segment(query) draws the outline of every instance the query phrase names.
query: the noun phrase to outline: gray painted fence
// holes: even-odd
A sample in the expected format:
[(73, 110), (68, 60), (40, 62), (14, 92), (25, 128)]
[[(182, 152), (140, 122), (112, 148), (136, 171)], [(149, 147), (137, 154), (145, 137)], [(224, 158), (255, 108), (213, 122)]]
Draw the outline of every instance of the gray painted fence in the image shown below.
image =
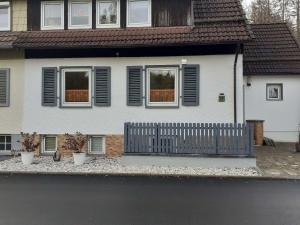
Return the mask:
[(255, 156), (253, 145), (253, 128), (251, 124), (234, 124), (220, 123), (222, 124), (202, 123), (125, 123), (124, 129), (125, 137), (124, 149), (126, 154), (184, 154), (207, 155), (249, 156)]

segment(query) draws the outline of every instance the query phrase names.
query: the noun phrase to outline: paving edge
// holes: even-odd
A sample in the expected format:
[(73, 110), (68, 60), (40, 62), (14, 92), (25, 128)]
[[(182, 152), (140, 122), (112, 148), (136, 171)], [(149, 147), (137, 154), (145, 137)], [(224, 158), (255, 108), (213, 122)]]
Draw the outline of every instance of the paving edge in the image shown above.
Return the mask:
[(4, 171), (0, 171), (0, 176), (11, 175), (11, 176), (16, 175), (36, 175), (63, 176), (89, 176), (110, 177), (108, 176), (115, 177), (158, 177), (173, 178), (171, 177), (178, 178), (208, 178), (229, 179), (238, 179), (259, 180), (300, 180), (300, 177), (284, 177), (262, 176), (247, 176), (215, 175), (188, 175), (180, 174), (182, 175), (174, 174), (160, 174), (138, 173), (92, 173), (72, 172), (74, 173), (66, 172), (22, 172)]

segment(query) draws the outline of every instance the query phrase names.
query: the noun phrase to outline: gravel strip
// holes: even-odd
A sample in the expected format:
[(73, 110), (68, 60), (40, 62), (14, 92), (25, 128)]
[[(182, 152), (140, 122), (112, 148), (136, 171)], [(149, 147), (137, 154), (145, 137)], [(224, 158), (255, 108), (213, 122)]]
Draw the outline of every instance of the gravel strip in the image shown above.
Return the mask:
[(259, 172), (254, 168), (249, 169), (243, 168), (202, 168), (180, 167), (144, 166), (125, 166), (120, 163), (120, 159), (96, 158), (89, 158), (85, 164), (81, 166), (74, 166), (72, 158), (65, 158), (58, 162), (53, 161), (52, 157), (42, 156), (44, 157), (35, 158), (34, 164), (27, 166), (23, 165), (20, 157), (14, 158), (0, 162), (0, 172), (44, 173), (78, 174), (127, 174), (156, 175), (201, 176), (247, 176), (245, 177), (261, 176)]

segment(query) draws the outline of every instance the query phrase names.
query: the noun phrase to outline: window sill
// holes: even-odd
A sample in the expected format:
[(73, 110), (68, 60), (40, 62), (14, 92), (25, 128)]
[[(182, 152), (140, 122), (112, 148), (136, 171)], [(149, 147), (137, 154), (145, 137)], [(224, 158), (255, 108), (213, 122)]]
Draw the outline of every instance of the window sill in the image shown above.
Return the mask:
[(41, 27), (41, 31), (57, 30), (64, 30), (64, 27)]
[(143, 27), (150, 27), (153, 25), (149, 24), (127, 24), (126, 27), (128, 28)]
[(93, 26), (89, 25), (84, 26), (86, 25), (78, 26), (73, 26), (69, 25), (68, 28), (69, 30), (84, 29), (92, 29), (92, 27)]

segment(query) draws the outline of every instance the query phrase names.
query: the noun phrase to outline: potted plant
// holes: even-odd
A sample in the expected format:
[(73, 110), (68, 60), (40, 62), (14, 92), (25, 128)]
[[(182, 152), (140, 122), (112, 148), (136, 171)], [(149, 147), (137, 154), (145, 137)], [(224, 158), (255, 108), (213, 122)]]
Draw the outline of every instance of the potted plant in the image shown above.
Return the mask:
[(73, 157), (75, 166), (76, 165), (81, 165), (85, 163), (86, 157), (86, 153), (84, 150), (85, 145), (86, 147), (87, 141), (87, 136), (84, 135), (79, 132), (78, 131), (75, 135), (65, 134), (65, 136), (64, 145), (62, 146), (65, 150), (69, 150), (73, 152)]
[(38, 136), (35, 131), (33, 134), (27, 133), (21, 133), (22, 139), (22, 141), (18, 141), (22, 144), (21, 159), (23, 164), (25, 165), (29, 165), (33, 163), (34, 158), (34, 154), (35, 150), (39, 147), (40, 143), (38, 140)]

